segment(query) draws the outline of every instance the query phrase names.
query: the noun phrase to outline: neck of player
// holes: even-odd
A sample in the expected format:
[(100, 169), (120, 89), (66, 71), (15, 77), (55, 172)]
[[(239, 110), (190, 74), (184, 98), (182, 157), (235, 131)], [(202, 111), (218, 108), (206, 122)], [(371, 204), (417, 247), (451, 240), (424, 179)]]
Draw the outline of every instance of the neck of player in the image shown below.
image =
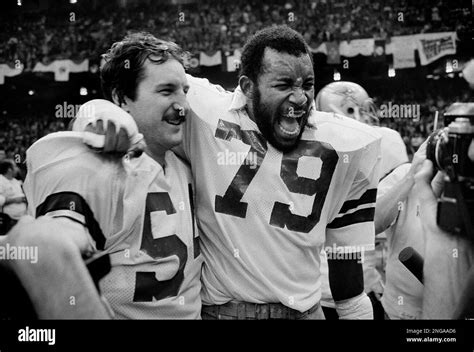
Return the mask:
[(153, 147), (148, 147), (145, 151), (148, 155), (158, 163), (160, 164), (164, 171), (165, 169), (166, 163), (165, 159), (166, 149), (162, 148), (159, 146), (151, 146)]

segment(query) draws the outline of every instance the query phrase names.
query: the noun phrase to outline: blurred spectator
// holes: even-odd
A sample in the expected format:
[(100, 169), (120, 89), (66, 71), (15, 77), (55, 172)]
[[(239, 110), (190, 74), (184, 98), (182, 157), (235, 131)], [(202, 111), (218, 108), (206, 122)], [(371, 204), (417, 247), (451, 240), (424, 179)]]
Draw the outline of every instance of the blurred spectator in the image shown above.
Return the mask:
[(20, 217), (26, 214), (26, 198), (22, 189), (22, 182), (13, 177), (19, 171), (14, 162), (9, 160), (0, 161), (0, 210), (15, 221), (19, 221)]
[[(98, 63), (100, 57), (113, 43), (131, 31), (145, 30), (165, 39), (175, 41), (193, 54), (203, 51), (213, 54), (217, 50), (229, 51), (243, 46), (248, 36), (264, 26), (286, 23), (302, 33), (311, 47), (317, 47), (324, 41), (373, 37), (382, 38), (431, 31), (465, 31), (469, 29), (470, 13), (465, 11), (461, 0), (423, 0), (413, 3), (402, 0), (354, 0), (350, 1), (288, 0), (222, 0), (218, 2), (210, 0), (203, 0), (198, 3), (175, 5), (155, 2), (132, 4), (124, 8), (117, 8), (113, 2), (97, 2), (92, 12), (85, 2), (75, 4), (73, 13), (70, 6), (65, 3), (46, 10), (31, 13), (20, 11), (15, 15), (0, 13), (0, 62), (14, 63), (18, 60), (25, 64), (25, 71), (32, 70), (37, 62), (47, 63), (55, 59), (80, 59), (88, 58)], [(399, 131), (405, 141), (410, 156), (417, 150), (416, 133), (424, 139), (432, 130), (435, 111), (442, 113), (445, 107), (456, 101), (472, 101), (472, 92), (465, 96), (446, 87), (426, 87), (422, 90), (406, 89), (391, 92), (392, 96), (378, 96), (377, 105), (389, 102), (400, 104), (419, 104), (421, 115), (419, 119), (382, 119), (381, 124)], [(51, 132), (65, 129), (62, 122), (48, 120), (46, 116), (36, 116), (16, 118), (8, 116), (0, 121), (0, 160), (6, 158), (23, 161), (27, 148), (38, 139)], [(25, 170), (24, 164), (20, 164), (23, 174)]]
[(26, 157), (26, 150), (38, 139), (50, 133), (66, 129), (63, 121), (54, 120), (50, 120), (47, 115), (39, 115), (31, 113), (29, 116), (15, 117), (7, 115), (0, 120), (0, 161), (4, 158), (14, 160), (20, 168), (20, 173), (19, 178), (22, 179), (26, 173), (26, 166), (23, 162)]
[(469, 29), (470, 12), (459, 10), (464, 8), (461, 0), (437, 0), (420, 0), (415, 3), (399, 0), (371, 1), (367, 0), (329, 1), (304, 0), (300, 1), (270, 0), (254, 1), (242, 0), (203, 0), (198, 3), (175, 5), (152, 2), (148, 4), (131, 4), (125, 8), (117, 8), (113, 2), (98, 2), (92, 12), (86, 5), (75, 4), (73, 9), (66, 4), (33, 13), (19, 12), (16, 17), (9, 14), (0, 15), (0, 62), (14, 63), (18, 60), (25, 64), (25, 70), (31, 70), (37, 62), (46, 62), (56, 59), (98, 59), (111, 44), (132, 30), (144, 30), (164, 39), (175, 41), (194, 54), (203, 51), (227, 50), (235, 44), (242, 46), (248, 35), (265, 26), (286, 23), (303, 34), (313, 48), (324, 41), (376, 37), (380, 38), (424, 32), (465, 31)]

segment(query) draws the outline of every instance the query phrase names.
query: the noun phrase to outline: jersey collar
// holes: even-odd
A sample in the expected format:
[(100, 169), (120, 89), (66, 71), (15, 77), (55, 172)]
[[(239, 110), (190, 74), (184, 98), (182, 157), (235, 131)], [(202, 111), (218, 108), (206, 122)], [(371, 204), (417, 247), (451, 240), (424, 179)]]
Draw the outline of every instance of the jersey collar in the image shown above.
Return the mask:
[(239, 86), (238, 85), (234, 91), (232, 100), (230, 105), (228, 109), (230, 111), (232, 111), (244, 109), (247, 104), (247, 98)]

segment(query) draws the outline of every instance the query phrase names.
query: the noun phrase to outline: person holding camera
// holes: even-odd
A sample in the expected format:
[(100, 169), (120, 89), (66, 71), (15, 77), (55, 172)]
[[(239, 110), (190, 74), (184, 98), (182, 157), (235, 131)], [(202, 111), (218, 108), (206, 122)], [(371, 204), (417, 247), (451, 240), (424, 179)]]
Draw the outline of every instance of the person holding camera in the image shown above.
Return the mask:
[[(420, 215), (425, 243), (423, 273), (424, 285), (422, 319), (447, 319), (473, 317), (474, 257), (474, 237), (472, 221), (474, 213), (473, 201), (474, 167), (474, 127), (473, 123), (474, 103), (455, 103), (445, 115), (455, 117), (448, 127), (431, 136), (428, 142), (427, 158), (415, 176), (415, 184), (414, 189), (420, 201)], [(435, 167), (440, 170), (435, 174)]]
[(414, 189), (414, 177), (426, 158), (426, 150), (427, 142), (424, 142), (415, 154), (411, 163), (402, 164), (380, 181), (378, 189), (376, 212), (376, 233), (386, 232), (388, 250), (385, 271), (385, 284), (384, 293), (381, 300), (387, 319), (420, 319), (422, 314), (423, 285), (399, 259), (400, 254), (406, 247), (420, 253), (424, 253), (424, 242), (419, 214), (419, 205), (420, 201)]

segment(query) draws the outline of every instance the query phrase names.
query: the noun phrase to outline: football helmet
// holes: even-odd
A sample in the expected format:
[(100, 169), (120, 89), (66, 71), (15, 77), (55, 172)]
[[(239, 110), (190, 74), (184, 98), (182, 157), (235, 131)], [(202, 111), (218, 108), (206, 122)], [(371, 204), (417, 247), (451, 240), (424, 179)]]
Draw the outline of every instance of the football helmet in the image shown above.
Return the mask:
[(370, 125), (378, 125), (378, 111), (373, 101), (362, 87), (356, 83), (344, 81), (340, 81), (331, 83), (322, 88), (315, 99), (316, 106), (316, 110), (326, 112), (334, 112), (357, 120)]

